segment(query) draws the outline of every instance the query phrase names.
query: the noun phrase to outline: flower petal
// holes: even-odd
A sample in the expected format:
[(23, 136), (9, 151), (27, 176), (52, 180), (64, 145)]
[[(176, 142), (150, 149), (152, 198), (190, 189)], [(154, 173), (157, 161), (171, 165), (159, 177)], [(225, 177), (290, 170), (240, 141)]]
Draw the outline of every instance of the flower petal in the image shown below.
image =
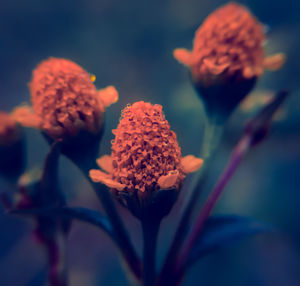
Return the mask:
[(175, 186), (176, 183), (179, 175), (179, 172), (177, 171), (170, 171), (168, 175), (162, 176), (159, 178), (157, 182), (160, 188), (163, 189), (167, 189), (172, 187)]
[(98, 91), (98, 95), (105, 107), (107, 107), (116, 102), (117, 102), (119, 97), (118, 92), (115, 88), (114, 86), (109, 86), (105, 88)]
[(181, 163), (183, 170), (184, 173), (186, 174), (194, 172), (198, 170), (203, 164), (203, 159), (195, 157), (196, 156), (191, 155), (187, 155), (181, 159)]
[(277, 54), (276, 54), (269, 56), (265, 58), (263, 64), (265, 69), (272, 70), (272, 71), (280, 69), (285, 62), (286, 61), (286, 57), (284, 53), (279, 53)]
[(89, 176), (91, 177), (92, 181), (97, 183), (101, 183), (105, 185), (110, 188), (117, 189), (118, 191), (122, 191), (125, 187), (125, 185), (115, 181), (110, 178), (109, 175), (99, 170), (92, 169), (91, 171), (90, 169)]
[(14, 119), (21, 124), (26, 127), (40, 128), (41, 126), (41, 121), (39, 117), (33, 112), (31, 107), (27, 105), (23, 105), (25, 106), (20, 106), (15, 108), (11, 114)]
[(193, 59), (192, 54), (191, 52), (187, 50), (182, 48), (178, 48), (173, 51), (173, 55), (176, 60), (181, 63), (185, 65), (186, 66), (191, 66), (193, 63)]
[(107, 155), (105, 155), (97, 159), (97, 161), (96, 161), (99, 167), (103, 170), (108, 173), (111, 173), (113, 168), (112, 163), (112, 161), (111, 156)]
[(218, 75), (220, 74), (229, 67), (230, 63), (229, 62), (222, 64), (215, 64), (212, 60), (205, 58), (204, 60), (203, 58), (203, 63), (209, 70), (213, 75)]
[(102, 178), (109, 178), (109, 175), (101, 171), (96, 169), (93, 169), (89, 171), (89, 175), (94, 182), (100, 182), (104, 179)]

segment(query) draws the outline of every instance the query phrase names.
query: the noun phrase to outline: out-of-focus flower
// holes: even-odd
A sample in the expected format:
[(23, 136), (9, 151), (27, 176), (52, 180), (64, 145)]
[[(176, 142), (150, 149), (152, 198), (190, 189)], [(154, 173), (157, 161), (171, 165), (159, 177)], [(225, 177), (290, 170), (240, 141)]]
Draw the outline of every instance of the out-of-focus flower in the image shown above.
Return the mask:
[(249, 120), (244, 129), (244, 142), (242, 148), (246, 149), (261, 143), (268, 133), (269, 133), (272, 122), (276, 113), (290, 94), (288, 90), (283, 90), (274, 95), (272, 100), (261, 109), (259, 113), (250, 120)]
[(18, 181), (18, 191), (15, 196), (14, 201), (14, 209), (20, 210), (23, 209), (28, 209), (34, 207), (38, 204), (39, 196), (40, 195), (38, 191), (39, 186), (42, 175), (42, 171), (39, 169), (31, 169), (20, 177)]
[(263, 42), (265, 38), (264, 34), (263, 27), (258, 21), (244, 6), (234, 3), (230, 3), (211, 13), (197, 31), (194, 40), (194, 47), (192, 52), (182, 49), (177, 49), (173, 52), (176, 59), (191, 68), (193, 77), (196, 81), (200, 81), (207, 85), (213, 84), (217, 81), (227, 81), (248, 79), (260, 76), (265, 68), (277, 70), (282, 64), (284, 58), (282, 54), (279, 54), (264, 58)]
[(19, 176), (23, 169), (24, 164), (23, 143), (23, 138), (21, 128), (10, 114), (4, 112), (0, 112), (0, 173), (8, 177), (14, 177), (14, 178)]
[(7, 113), (3, 112), (0, 111), (0, 145), (10, 145), (20, 139), (21, 135), (20, 128), (17, 124), (17, 123), (11, 115)]
[(27, 106), (23, 106), (16, 108), (13, 114), (16, 119), (25, 126), (38, 128), (45, 132), (53, 139), (64, 139), (76, 136), (81, 130), (85, 130), (96, 135), (102, 129), (103, 119), (103, 115), (105, 108), (118, 99), (118, 94), (115, 88), (111, 86), (105, 89), (97, 91), (88, 73), (78, 65), (70, 60), (57, 58), (51, 58), (40, 63), (33, 72), (33, 78), (29, 85), (31, 93), (32, 107)]
[[(113, 132), (115, 138), (112, 142), (112, 151), (111, 156), (105, 155), (97, 160), (98, 165), (104, 171), (96, 170), (90, 170), (90, 176), (94, 182), (100, 182), (108, 186), (125, 205), (130, 208), (130, 204), (135, 200), (134, 206), (138, 205), (141, 207), (152, 201), (153, 197), (161, 190), (165, 190), (170, 189), (179, 191), (186, 174), (193, 172), (200, 168), (203, 162), (202, 160), (191, 155), (182, 158), (180, 148), (177, 142), (176, 134), (171, 130), (168, 122), (165, 118), (162, 112), (162, 106), (158, 105), (153, 105), (141, 101), (128, 106), (123, 110), (121, 119), (117, 128)], [(129, 201), (126, 199), (130, 197)]]
[(281, 67), (285, 59), (284, 54), (278, 54), (271, 56), (265, 58), (264, 54), (263, 43), (265, 38), (263, 25), (254, 17), (246, 7), (235, 3), (229, 3), (210, 14), (196, 32), (193, 49), (191, 52), (184, 49), (175, 49), (174, 54), (175, 58), (180, 62), (189, 67), (193, 81), (196, 87), (200, 92), (208, 109), (213, 109), (218, 104), (226, 109), (233, 109), (239, 102), (253, 87), (258, 77), (262, 75), (264, 69), (276, 70)]
[[(240, 106), (241, 111), (244, 113), (251, 114), (257, 112), (261, 107), (265, 106), (274, 100), (274, 93), (270, 91), (259, 91), (261, 92), (256, 92), (252, 93), (243, 100)], [(274, 115), (274, 120), (278, 121), (283, 120), (286, 116), (286, 110), (281, 107), (281, 108), (276, 111)]]

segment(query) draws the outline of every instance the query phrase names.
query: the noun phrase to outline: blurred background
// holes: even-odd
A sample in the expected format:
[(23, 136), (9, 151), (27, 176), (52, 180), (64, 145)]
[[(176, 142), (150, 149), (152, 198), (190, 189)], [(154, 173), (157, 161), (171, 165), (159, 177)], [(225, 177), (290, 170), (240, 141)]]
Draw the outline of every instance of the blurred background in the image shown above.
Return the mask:
[[(96, 76), (97, 89), (114, 84), (120, 93), (119, 101), (106, 111), (106, 127), (100, 154), (110, 153), (111, 130), (117, 126), (121, 111), (126, 104), (141, 100), (162, 104), (166, 117), (177, 136), (184, 155), (199, 153), (203, 132), (204, 115), (202, 105), (190, 83), (187, 70), (173, 59), (172, 52), (177, 47), (192, 48), (192, 42), (195, 31), (209, 13), (227, 1), (216, 0), (172, 0), (160, 1), (130, 0), (49, 1), (31, 0), (0, 1), (0, 110), (10, 111), (17, 105), (30, 100), (28, 85), (32, 71), (40, 61), (51, 56), (71, 59)], [(275, 122), (274, 127), (268, 139), (248, 156), (230, 183), (218, 204), (215, 213), (248, 215), (273, 225), (279, 230), (277, 234), (260, 235), (227, 247), (204, 258), (192, 268), (184, 281), (184, 285), (241, 285), (300, 286), (300, 87), (299, 83), (300, 75), (300, 20), (299, 16), (300, 2), (295, 0), (250, 0), (238, 2), (246, 5), (268, 28), (268, 40), (265, 53), (284, 52), (287, 56), (287, 62), (281, 70), (263, 75), (254, 91), (261, 93), (287, 88), (292, 91), (292, 96), (284, 107), (282, 119)], [(75, 222), (70, 235), (68, 249), (71, 286), (128, 285), (124, 272), (121, 267), (117, 251), (107, 237), (98, 229)], [(42, 251), (32, 238), (33, 225), (29, 220), (8, 216), (0, 208), (0, 284), (4, 286), (35, 286), (44, 285), (46, 274), (45, 258)], [(60, 180), (71, 205), (87, 206), (96, 209), (101, 208), (92, 191), (77, 169), (67, 159), (61, 158)], [(238, 109), (230, 120), (217, 156), (205, 196), (228, 160), (232, 148), (240, 136), (243, 124), (248, 115)], [(48, 146), (37, 130), (27, 130), (28, 168), (42, 166)], [(185, 194), (183, 192), (179, 201), (168, 218), (164, 220), (160, 237), (158, 255), (161, 263), (174, 229)], [(120, 208), (137, 248), (141, 249), (140, 225), (126, 210)]]

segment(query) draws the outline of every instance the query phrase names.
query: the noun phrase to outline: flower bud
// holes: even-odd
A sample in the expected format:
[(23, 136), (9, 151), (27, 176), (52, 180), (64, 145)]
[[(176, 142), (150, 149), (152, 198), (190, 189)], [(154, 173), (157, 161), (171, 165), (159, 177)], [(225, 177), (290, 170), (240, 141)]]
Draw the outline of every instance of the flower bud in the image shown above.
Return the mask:
[(184, 49), (175, 49), (174, 54), (175, 58), (180, 62), (189, 67), (193, 82), (200, 95), (203, 100), (209, 116), (215, 116), (222, 121), (228, 117), (238, 104), (253, 88), (257, 80), (262, 74), (265, 69), (275, 70), (281, 67), (284, 61), (284, 54), (279, 54), (265, 58), (264, 55), (263, 43), (265, 39), (264, 28), (246, 7), (232, 2), (223, 6), (210, 14), (196, 32), (194, 42), (194, 46), (191, 52)]
[(42, 177), (42, 171), (38, 169), (31, 169), (20, 177), (18, 181), (18, 191), (15, 198), (14, 203), (15, 204), (14, 209), (18, 210), (31, 209), (29, 208), (40, 207), (40, 198), (39, 189), (40, 181)]
[(111, 156), (106, 155), (97, 160), (98, 165), (104, 171), (96, 170), (90, 170), (90, 176), (94, 182), (101, 182), (109, 187), (123, 205), (127, 206), (136, 217), (141, 218), (146, 209), (157, 210), (152, 213), (162, 218), (168, 213), (176, 200), (178, 192), (180, 189), (186, 174), (197, 170), (202, 164), (202, 160), (191, 156), (182, 157), (180, 148), (178, 144), (176, 134), (171, 130), (168, 122), (165, 118), (162, 112), (162, 106), (158, 105), (153, 105), (141, 101), (128, 106), (123, 110), (121, 119), (117, 128), (113, 132), (115, 138), (112, 142), (112, 151)]
[(2, 112), (0, 112), (0, 173), (8, 179), (15, 179), (22, 173), (24, 165), (24, 144), (23, 139), (22, 132), (20, 127), (10, 114)]

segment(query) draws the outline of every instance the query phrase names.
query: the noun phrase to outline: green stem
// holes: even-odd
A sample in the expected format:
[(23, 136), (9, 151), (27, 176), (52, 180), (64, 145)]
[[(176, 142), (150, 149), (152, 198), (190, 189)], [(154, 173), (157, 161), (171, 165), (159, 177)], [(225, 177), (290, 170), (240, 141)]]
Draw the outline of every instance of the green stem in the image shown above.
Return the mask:
[(226, 167), (209, 196), (202, 208), (193, 226), (191, 231), (182, 248), (180, 256), (178, 257), (175, 269), (176, 269), (174, 277), (180, 281), (183, 279), (184, 273), (186, 269), (188, 258), (204, 226), (205, 221), (207, 220), (224, 189), (239, 166), (246, 153), (248, 152), (251, 146), (251, 136), (244, 136), (240, 141), (234, 150), (229, 161)]
[(156, 247), (158, 234), (160, 223), (160, 221), (152, 220), (150, 220), (152, 219), (147, 217), (147, 218), (141, 220), (142, 225), (143, 237), (144, 242), (143, 251), (143, 285), (146, 286), (153, 286), (155, 285), (156, 275), (155, 265), (156, 251)]
[(89, 165), (84, 165), (76, 164), (81, 170), (87, 179), (90, 183), (99, 199), (112, 225), (113, 229), (114, 235), (117, 239), (116, 241), (125, 260), (129, 267), (129, 268), (134, 275), (137, 280), (141, 280), (142, 274), (141, 267), (141, 263), (139, 258), (131, 242), (127, 231), (124, 225), (116, 208), (109, 190), (104, 185), (99, 183), (95, 183), (90, 179), (89, 174), (89, 170), (99, 168), (94, 162), (89, 162)]
[[(46, 250), (49, 265), (48, 276), (49, 282), (51, 286), (69, 286), (68, 279), (66, 251), (66, 239), (67, 233), (66, 228), (69, 223), (61, 219), (42, 216), (37, 216), (37, 226), (36, 233)], [(43, 173), (39, 185), (39, 199), (33, 203), (38, 205), (35, 207), (43, 207), (54, 204), (60, 206), (65, 205), (65, 199), (59, 188), (58, 181), (58, 172), (60, 152), (60, 144), (56, 142), (52, 144), (44, 164)]]
[(202, 148), (201, 152), (201, 156), (205, 159), (209, 158), (211, 154), (212, 153), (213, 153), (218, 145), (222, 131), (222, 126), (217, 124), (215, 119), (206, 117), (204, 135)]
[(198, 216), (189, 236), (181, 249), (181, 255), (176, 257), (177, 261), (175, 267), (173, 269), (171, 278), (174, 285), (179, 285), (183, 278), (186, 269), (187, 259), (197, 239), (203, 228), (205, 222), (230, 179), (235, 172), (244, 157), (249, 151), (253, 147), (262, 142), (265, 138), (269, 130), (274, 114), (287, 97), (289, 93), (286, 91), (280, 91), (272, 102), (266, 106), (254, 117), (245, 125), (243, 136), (235, 148), (229, 161), (219, 180), (217, 182)]
[(203, 184), (203, 179), (205, 179), (207, 174), (207, 170), (210, 165), (212, 161), (217, 148), (219, 146), (220, 140), (223, 134), (224, 126), (217, 123), (217, 121), (213, 118), (206, 117), (205, 122), (205, 127), (203, 141), (199, 157), (203, 158), (204, 163), (200, 170), (194, 175), (191, 183), (189, 187), (192, 191), (192, 193), (186, 208), (189, 208), (191, 203), (191, 206), (197, 202), (198, 197), (200, 194), (200, 190)]
[(64, 236), (58, 233), (55, 238), (45, 241), (44, 244), (48, 258), (49, 265), (50, 267), (48, 272), (48, 276), (49, 282), (51, 286), (69, 286), (66, 265), (66, 253), (65, 246), (66, 242)]
[(209, 167), (216, 149), (220, 141), (221, 136), (223, 131), (223, 126), (217, 125), (215, 120), (207, 118), (205, 124), (205, 129), (203, 143), (201, 151), (202, 157), (203, 155), (204, 163), (200, 170), (195, 174), (191, 183), (189, 187), (192, 191), (192, 192), (185, 207), (171, 245), (159, 277), (159, 281), (158, 285), (161, 286), (165, 285), (170, 282), (170, 278), (173, 273), (177, 257), (189, 228), (192, 214), (200, 195), (207, 178), (208, 168)]

